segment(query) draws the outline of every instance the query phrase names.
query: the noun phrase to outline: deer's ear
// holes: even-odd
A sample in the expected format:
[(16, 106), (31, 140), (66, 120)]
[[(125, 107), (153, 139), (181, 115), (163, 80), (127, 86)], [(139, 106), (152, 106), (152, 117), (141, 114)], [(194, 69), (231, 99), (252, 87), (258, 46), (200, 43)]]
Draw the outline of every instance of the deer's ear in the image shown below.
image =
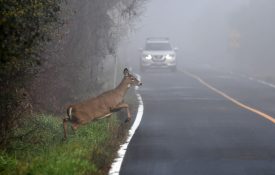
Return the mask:
[(126, 67), (123, 72), (125, 76), (129, 75), (129, 71)]

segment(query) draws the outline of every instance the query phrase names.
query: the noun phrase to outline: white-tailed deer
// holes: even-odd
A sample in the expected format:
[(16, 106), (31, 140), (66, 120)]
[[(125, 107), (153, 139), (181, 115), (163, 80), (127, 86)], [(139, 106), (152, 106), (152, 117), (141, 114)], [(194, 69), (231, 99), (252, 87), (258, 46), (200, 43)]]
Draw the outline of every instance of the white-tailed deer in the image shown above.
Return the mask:
[(70, 105), (67, 109), (67, 117), (63, 119), (64, 135), (64, 139), (68, 138), (67, 137), (67, 121), (71, 121), (73, 131), (75, 131), (80, 125), (84, 124), (103, 118), (110, 116), (114, 112), (116, 112), (123, 108), (127, 109), (127, 114), (128, 116), (126, 122), (130, 121), (131, 115), (129, 109), (128, 104), (124, 103), (123, 99), (128, 89), (133, 86), (141, 86), (142, 84), (136, 77), (129, 73), (128, 69), (126, 67), (123, 72), (124, 73), (124, 77), (121, 82), (116, 88), (103, 93), (100, 95), (77, 104)]

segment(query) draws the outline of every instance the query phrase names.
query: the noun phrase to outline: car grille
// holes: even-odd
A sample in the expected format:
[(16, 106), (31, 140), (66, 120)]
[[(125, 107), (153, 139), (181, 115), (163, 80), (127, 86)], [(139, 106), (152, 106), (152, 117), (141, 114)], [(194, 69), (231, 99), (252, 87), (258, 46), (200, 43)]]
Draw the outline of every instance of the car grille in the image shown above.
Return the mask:
[(165, 60), (165, 56), (161, 55), (153, 55), (152, 58), (153, 61), (156, 62), (164, 62)]

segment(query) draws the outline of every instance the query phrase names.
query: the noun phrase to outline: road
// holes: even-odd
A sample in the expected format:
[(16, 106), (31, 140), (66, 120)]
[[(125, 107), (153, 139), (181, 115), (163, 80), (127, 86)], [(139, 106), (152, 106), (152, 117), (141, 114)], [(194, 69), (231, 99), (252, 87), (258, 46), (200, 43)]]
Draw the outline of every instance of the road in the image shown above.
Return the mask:
[[(139, 90), (144, 102), (144, 114), (140, 125), (128, 147), (122, 166), (120, 173), (122, 175), (174, 175), (178, 174), (191, 175), (275, 175), (275, 124), (271, 121), (256, 113), (248, 110), (243, 107), (236, 104), (203, 84), (196, 79), (182, 72), (172, 73), (159, 71), (142, 74), (143, 87)], [(233, 74), (225, 73), (208, 69), (200, 70), (190, 70), (205, 82), (226, 94), (235, 100), (258, 111), (275, 117), (275, 88), (262, 84), (253, 80)]]

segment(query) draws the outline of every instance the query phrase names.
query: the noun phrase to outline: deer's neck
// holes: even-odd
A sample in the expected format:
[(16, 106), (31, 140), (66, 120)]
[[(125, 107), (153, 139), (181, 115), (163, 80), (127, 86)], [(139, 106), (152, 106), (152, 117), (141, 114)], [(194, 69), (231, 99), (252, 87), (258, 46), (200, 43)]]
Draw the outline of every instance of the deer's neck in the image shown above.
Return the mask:
[(120, 84), (116, 87), (115, 91), (123, 97), (124, 97), (128, 90), (129, 86), (127, 82), (124, 80), (126, 80), (124, 77)]

